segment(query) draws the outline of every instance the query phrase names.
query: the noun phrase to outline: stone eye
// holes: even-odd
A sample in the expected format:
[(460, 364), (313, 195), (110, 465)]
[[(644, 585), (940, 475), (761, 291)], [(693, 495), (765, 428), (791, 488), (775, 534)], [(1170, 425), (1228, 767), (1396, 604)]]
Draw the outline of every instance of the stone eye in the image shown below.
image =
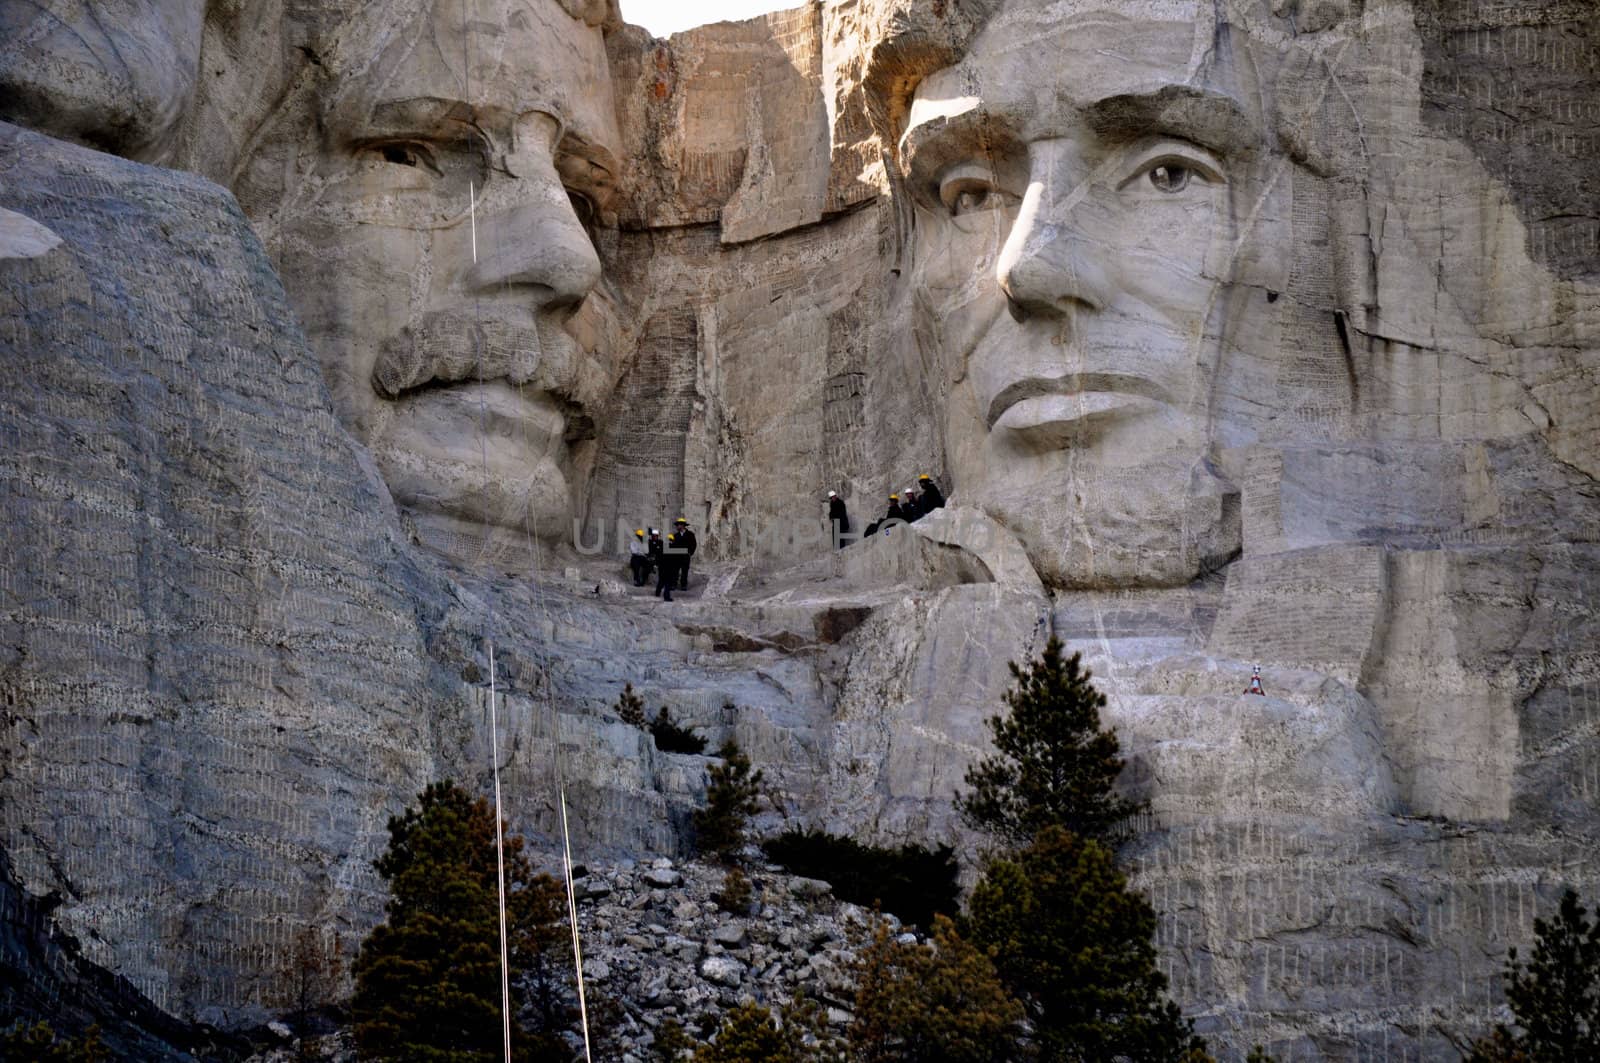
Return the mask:
[(415, 168), (435, 170), (434, 162), (425, 148), (418, 144), (407, 142), (391, 142), (374, 146), (373, 150), (387, 163)]
[(958, 216), (997, 208), (1001, 202), (1001, 195), (986, 183), (966, 179), (948, 182), (940, 191), (940, 198), (951, 215)]
[(1182, 191), (1188, 184), (1193, 172), (1190, 168), (1173, 163), (1162, 163), (1152, 168), (1148, 173), (1151, 184), (1159, 191), (1170, 194)]
[(990, 195), (989, 191), (985, 189), (970, 189), (961, 192), (956, 196), (952, 209), (957, 215), (983, 209), (986, 204)]

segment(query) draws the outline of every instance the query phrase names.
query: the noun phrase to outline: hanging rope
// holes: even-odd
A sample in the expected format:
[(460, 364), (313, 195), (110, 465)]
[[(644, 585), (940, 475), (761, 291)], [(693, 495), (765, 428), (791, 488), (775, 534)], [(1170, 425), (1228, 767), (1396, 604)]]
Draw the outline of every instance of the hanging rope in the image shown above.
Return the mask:
[(509, 970), (502, 805), (499, 769), (498, 725), (496, 701), (495, 657), (493, 640), (489, 640), (488, 645), (491, 685), (491, 733), (495, 810), (500, 956), (504, 1047), (507, 1063), (511, 1061), (511, 1017), (509, 993)]

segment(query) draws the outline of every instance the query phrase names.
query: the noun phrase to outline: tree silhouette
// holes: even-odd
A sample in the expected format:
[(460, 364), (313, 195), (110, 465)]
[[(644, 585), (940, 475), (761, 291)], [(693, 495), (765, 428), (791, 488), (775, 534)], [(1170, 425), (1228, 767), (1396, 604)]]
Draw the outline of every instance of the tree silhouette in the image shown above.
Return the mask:
[(1600, 1059), (1600, 919), (1591, 922), (1576, 892), (1569, 888), (1564, 892), (1556, 915), (1549, 920), (1535, 919), (1535, 945), (1530, 962), (1520, 963), (1515, 949), (1511, 949), (1505, 972), (1506, 994), (1515, 1018), (1515, 1030), (1499, 1025), (1489, 1037), (1473, 1045), (1472, 1063), (1594, 1063)]
[(966, 823), (1013, 847), (1027, 846), (1044, 827), (1058, 826), (1087, 838), (1109, 838), (1119, 823), (1141, 807), (1117, 795), (1112, 787), (1123, 766), (1116, 734), (1101, 729), (1099, 711), (1107, 701), (1091, 684), (1089, 670), (1081, 668), (1079, 654), (1063, 659), (1061, 642), (1052, 635), (1041, 657), (1022, 669), (1013, 661), (1009, 666), (1015, 684), (1003, 695), (1010, 712), (987, 720), (996, 752), (969, 769), (964, 778), (971, 791), (956, 798), (956, 808)]
[(725, 858), (735, 853), (744, 844), (744, 833), (748, 818), (756, 812), (764, 774), (759, 770), (752, 771), (751, 761), (730, 737), (717, 752), (722, 762), (708, 767), (707, 805), (694, 814), (695, 835), (700, 851), (709, 855)]
[(969, 924), (973, 941), (988, 949), (1005, 983), (1024, 1001), (1043, 1063), (1090, 1063), (1118, 1059), (1191, 1063), (1209, 1058), (1176, 1006), (1166, 998), (1167, 979), (1158, 971), (1152, 938), (1157, 917), (1146, 899), (1130, 889), (1105, 845), (1050, 825), (1016, 858), (993, 862), (971, 896)]
[[(391, 889), (386, 921), (368, 935), (354, 964), (356, 991), (352, 1006), (357, 1046), (363, 1058), (426, 1063), (490, 1063), (503, 1057), (495, 817), (487, 800), (473, 797), (450, 781), (427, 786), (416, 807), (389, 821), (390, 845), (375, 865)], [(533, 874), (519, 837), (505, 838), (508, 949), (515, 990), (512, 1003), (514, 1055), (521, 1060), (565, 1060), (567, 1052), (557, 1033), (568, 1022), (555, 975), (562, 939), (564, 890), (550, 876)]]

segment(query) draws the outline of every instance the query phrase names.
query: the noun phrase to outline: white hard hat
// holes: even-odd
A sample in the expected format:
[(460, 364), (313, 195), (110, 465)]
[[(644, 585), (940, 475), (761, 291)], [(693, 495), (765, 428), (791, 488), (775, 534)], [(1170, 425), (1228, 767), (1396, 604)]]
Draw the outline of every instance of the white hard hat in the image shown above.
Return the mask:
[(831, 498), (837, 497), (837, 492), (833, 491), (828, 491), (828, 497)]

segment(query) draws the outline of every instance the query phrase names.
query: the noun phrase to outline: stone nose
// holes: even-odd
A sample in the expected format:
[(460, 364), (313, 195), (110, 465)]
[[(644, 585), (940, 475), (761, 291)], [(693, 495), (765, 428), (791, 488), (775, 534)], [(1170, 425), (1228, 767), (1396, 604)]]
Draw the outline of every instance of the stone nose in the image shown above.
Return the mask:
[(477, 222), (478, 259), (470, 274), (471, 289), (484, 292), (511, 287), (533, 290), (538, 308), (577, 307), (600, 280), (602, 269), (596, 251), (554, 169), (547, 165), (547, 172), (531, 174), (518, 180), (517, 200), (488, 214), (480, 213)]
[(1086, 217), (1097, 208), (1091, 200), (1093, 174), (1086, 177), (1075, 150), (1068, 142), (1037, 149), (1028, 186), (1011, 230), (996, 262), (999, 285), (1006, 295), (1012, 315), (1020, 321), (1031, 315), (1059, 316), (1077, 309), (1100, 310), (1110, 302), (1112, 282), (1107, 260), (1109, 251), (1103, 242), (1087, 233)]

